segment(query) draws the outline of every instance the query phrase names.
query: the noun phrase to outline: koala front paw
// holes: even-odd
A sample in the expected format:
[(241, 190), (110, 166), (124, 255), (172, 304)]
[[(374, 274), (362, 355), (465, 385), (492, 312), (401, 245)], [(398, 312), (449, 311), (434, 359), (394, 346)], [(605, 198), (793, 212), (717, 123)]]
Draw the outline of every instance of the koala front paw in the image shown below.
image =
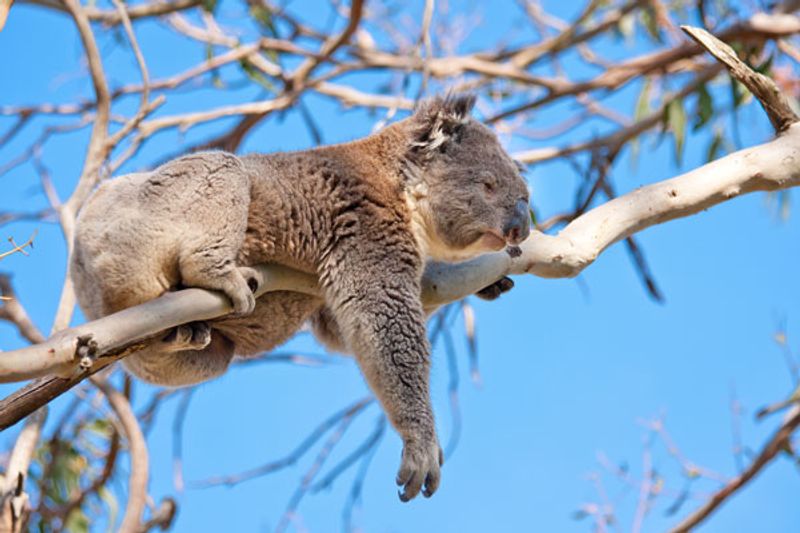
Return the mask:
[(443, 453), (435, 437), (429, 441), (416, 442), (406, 441), (403, 448), (401, 465), (396, 480), (397, 485), (402, 486), (404, 490), (397, 492), (401, 501), (407, 502), (417, 496), (421, 489), (423, 494), (426, 498), (434, 494), (438, 488), (440, 480), (440, 467), (443, 463)]
[(247, 315), (253, 312), (255, 305), (255, 298), (254, 294), (264, 281), (258, 271), (249, 267), (239, 267), (230, 274), (229, 278), (229, 282), (223, 287), (223, 291), (231, 300), (233, 307), (234, 313), (238, 315)]
[(508, 277), (504, 277), (496, 282), (480, 290), (475, 295), (482, 299), (489, 301), (497, 299), (501, 295), (509, 291), (514, 287), (514, 283), (512, 279)]

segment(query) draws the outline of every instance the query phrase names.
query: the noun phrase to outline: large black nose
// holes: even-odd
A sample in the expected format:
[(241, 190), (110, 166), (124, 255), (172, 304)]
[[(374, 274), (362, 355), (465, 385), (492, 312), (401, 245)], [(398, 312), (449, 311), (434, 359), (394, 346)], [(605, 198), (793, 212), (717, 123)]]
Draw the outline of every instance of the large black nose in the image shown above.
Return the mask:
[(524, 200), (520, 199), (515, 205), (514, 210), (511, 216), (503, 229), (504, 236), (510, 244), (518, 244), (525, 240), (530, 235), (530, 216), (528, 203)]

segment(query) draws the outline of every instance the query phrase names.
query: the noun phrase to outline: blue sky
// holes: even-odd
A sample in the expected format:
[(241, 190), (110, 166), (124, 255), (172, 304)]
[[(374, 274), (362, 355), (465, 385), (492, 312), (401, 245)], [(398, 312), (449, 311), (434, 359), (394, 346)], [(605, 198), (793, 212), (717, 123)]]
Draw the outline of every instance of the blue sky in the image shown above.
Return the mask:
[[(399, 462), (401, 441), (389, 431), (375, 454), (365, 482), (362, 508), (353, 518), (364, 531), (587, 531), (591, 523), (571, 518), (582, 503), (599, 498), (589, 475), (599, 471), (618, 512), (621, 531), (629, 530), (638, 494), (601, 469), (598, 454), (629, 465), (632, 475), (640, 476), (645, 430), (640, 421), (663, 416), (671, 436), (686, 456), (700, 465), (733, 475), (731, 391), (746, 408), (741, 422), (744, 442), (755, 450), (778, 421), (754, 423), (751, 415), (762, 405), (781, 399), (793, 387), (779, 348), (771, 339), (777, 328), (785, 326), (791, 348), (799, 349), (800, 286), (797, 275), (800, 229), (796, 215), (781, 222), (768, 207), (765, 194), (742, 197), (704, 213), (645, 231), (638, 237), (666, 300), (662, 305), (648, 299), (622, 246), (613, 246), (576, 281), (518, 277), (516, 289), (496, 303), (469, 300), (476, 310), (482, 386), (471, 384), (462, 327), (456, 319), (452, 331), (460, 367), (462, 427), (460, 443), (444, 467), (442, 486), (433, 499), (399, 503), (393, 481)], [(319, 369), (268, 363), (235, 368), (219, 380), (198, 387), (191, 402), (184, 431), (184, 474), (189, 482), (246, 469), (285, 456), (323, 419), (368, 392), (353, 362), (337, 359)], [(177, 401), (166, 404), (149, 436), (153, 497), (176, 495), (180, 508), (175, 531), (272, 531), (318, 448), (293, 468), (230, 488), (188, 489), (177, 496), (172, 485), (172, 419)], [(15, 5), (0, 41), (3, 75), (0, 84), (0, 105), (67, 101), (90, 95), (76, 33), (67, 17), (22, 4)], [(701, 531), (797, 531), (800, 525), (798, 469), (782, 458), (713, 517)], [(25, 222), (0, 227), (0, 236), (23, 240), (38, 228), (36, 246), (29, 256), (15, 255), (3, 261), (0, 270), (13, 272), (19, 296), (43, 331), (49, 329), (63, 278), (64, 249), (59, 230), (54, 224)], [(613, 180), (620, 193), (677, 174), (671, 141), (645, 140), (635, 169), (624, 156), (614, 167)], [(171, 75), (202, 59), (199, 51), (168, 35), (157, 22), (136, 25), (153, 78)], [(568, 164), (554, 163), (530, 169), (534, 205), (545, 218), (568, 205), (577, 179)], [(330, 490), (307, 496), (300, 506), (300, 524), (312, 531), (339, 531), (341, 510), (355, 473), (349, 470)], [(68, 196), (80, 170), (87, 131), (57, 137), (47, 145), (44, 157), (62, 197)], [(364, 113), (345, 111), (329, 100), (313, 96), (305, 101), (318, 117), (328, 143), (367, 135), (376, 119)], [(297, 113), (269, 120), (248, 139), (242, 151), (294, 149), (313, 145)], [(465, 44), (466, 51), (523, 24), (516, 3), (455, 2), (451, 9), (481, 13), (484, 22)], [(32, 167), (25, 164), (0, 178), (0, 210), (35, 210), (47, 205)], [(217, 125), (161, 135), (123, 169), (140, 169), (217, 129)], [(255, 98), (260, 91), (250, 88), (222, 94), (214, 89), (188, 93), (168, 103), (162, 115)], [(453, 427), (448, 406), (448, 361), (440, 344), (433, 358), (433, 391), (441, 438), (446, 443)], [(130, 53), (107, 37), (100, 40), (111, 86), (139, 81)], [(769, 123), (759, 108), (750, 105), (740, 113), (740, 136), (743, 147), (770, 139)], [(371, 433), (378, 413), (375, 405), (357, 419), (326, 466), (331, 467)], [(661, 444), (654, 445), (652, 461), (673, 491), (682, 487), (680, 472)], [(0, 151), (0, 166), (12, 159), (34, 140), (43, 122), (37, 120)], [(607, 38), (598, 47), (611, 58), (631, 57), (649, 49), (640, 39), (626, 46)], [(702, 134), (690, 137), (682, 169), (702, 165), (709, 137)], [(663, 513), (673, 498), (666, 498), (645, 521), (645, 531), (661, 531), (678, 520)], [(632, 110), (638, 89), (635, 84), (610, 101), (624, 112)], [(293, 2), (293, 11), (323, 25), (326, 14), (311, 9), (313, 2)], [(563, 138), (562, 142), (590, 137), (608, 126), (589, 122)], [(0, 323), (0, 348), (7, 350), (24, 344), (10, 327)], [(537, 116), (535, 127), (545, 127), (570, 108), (556, 107)], [(320, 352), (308, 337), (299, 336), (283, 350)], [(544, 6), (566, 17), (575, 7), (546, 1)], [(513, 150), (537, 145), (514, 138), (508, 145)], [(221, 8), (232, 17), (241, 7), (226, 0)], [(13, 430), (0, 435), (4, 449), (13, 441)], [(375, 79), (365, 75), (351, 82), (366, 87)], [(132, 98), (117, 111), (129, 114), (136, 106)], [(508, 32), (509, 40), (527, 36), (522, 29)], [(723, 83), (713, 90), (724, 99), (727, 89)], [(577, 68), (568, 72), (577, 78), (587, 74)], [(417, 3), (408, 12), (420, 16)], [(0, 118), (0, 129), (12, 123)], [(16, 387), (2, 386), (4, 395)]]

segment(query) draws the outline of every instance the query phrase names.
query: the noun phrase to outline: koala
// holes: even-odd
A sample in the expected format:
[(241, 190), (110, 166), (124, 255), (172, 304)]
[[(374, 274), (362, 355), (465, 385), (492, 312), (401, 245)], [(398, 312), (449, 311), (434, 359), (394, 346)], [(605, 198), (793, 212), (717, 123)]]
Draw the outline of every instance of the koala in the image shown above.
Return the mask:
[[(364, 139), (297, 152), (237, 156), (222, 152), (197, 153), (173, 160), (150, 172), (129, 174), (105, 182), (96, 189), (79, 214), (70, 269), (80, 306), (90, 320), (154, 299), (163, 293), (190, 286), (221, 291), (232, 301), (233, 313), (220, 319), (177, 326), (155, 344), (124, 359), (126, 369), (145, 381), (166, 386), (187, 386), (222, 375), (234, 357), (256, 356), (283, 343), (307, 322), (326, 347), (353, 354), (366, 380), (404, 443), (397, 481), (401, 501), (409, 501), (421, 491), (428, 498), (438, 489), (442, 459), (429, 392), (430, 349), (426, 334), (426, 317), (419, 294), (425, 260), (459, 261), (520, 244), (530, 233), (528, 190), (518, 168), (489, 129), (471, 117), (474, 96), (453, 94), (426, 100), (409, 116)], [(270, 292), (256, 299), (252, 296), (260, 281), (254, 264), (275, 263), (317, 275), (322, 292), (318, 297), (288, 291)], [(491, 299), (511, 287), (505, 278), (480, 293)]]

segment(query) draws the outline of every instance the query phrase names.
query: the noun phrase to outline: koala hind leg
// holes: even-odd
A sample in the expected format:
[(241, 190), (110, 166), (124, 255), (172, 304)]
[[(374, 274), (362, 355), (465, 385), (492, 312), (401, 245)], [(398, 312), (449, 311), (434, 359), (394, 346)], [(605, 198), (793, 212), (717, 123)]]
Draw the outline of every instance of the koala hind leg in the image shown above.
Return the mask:
[(141, 379), (155, 384), (175, 387), (192, 385), (213, 379), (226, 371), (234, 355), (234, 343), (218, 332), (214, 331), (205, 322), (195, 322), (173, 328), (165, 337), (144, 349), (129, 356), (122, 361), (126, 369)]
[(224, 292), (231, 300), (236, 314), (243, 315), (251, 313), (255, 306), (254, 290), (262, 283), (257, 271), (246, 266), (237, 265), (237, 257), (243, 244), (246, 230), (250, 200), (250, 177), (240, 161), (233, 155), (221, 153), (207, 153), (188, 158), (175, 172), (192, 174), (201, 182), (194, 185), (194, 195), (182, 199), (183, 207), (179, 257), (179, 268), (182, 284), (186, 286), (195, 286)]

